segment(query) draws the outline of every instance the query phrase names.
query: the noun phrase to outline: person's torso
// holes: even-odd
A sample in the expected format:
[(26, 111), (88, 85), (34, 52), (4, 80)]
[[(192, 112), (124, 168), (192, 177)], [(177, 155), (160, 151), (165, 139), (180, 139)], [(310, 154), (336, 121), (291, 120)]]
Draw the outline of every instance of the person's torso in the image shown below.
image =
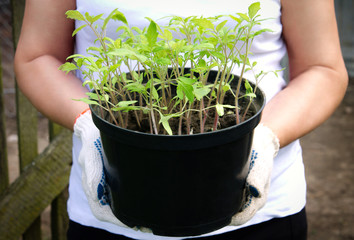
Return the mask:
[[(141, 28), (148, 26), (149, 22), (145, 17), (150, 17), (160, 23), (162, 16), (176, 15), (184, 17), (194, 15), (207, 17), (225, 14), (247, 13), (248, 6), (255, 1), (235, 0), (220, 0), (216, 1), (208, 0), (182, 0), (178, 1), (140, 0), (133, 1), (121, 0), (77, 0), (77, 9), (82, 13), (89, 12), (91, 16), (103, 13), (107, 16), (113, 9), (118, 8), (126, 17), (130, 26), (137, 26)], [(300, 145), (297, 141), (282, 149), (274, 161), (274, 166), (272, 174), (272, 182), (267, 204), (247, 223), (242, 227), (268, 220), (274, 217), (280, 217), (292, 214), (302, 209), (305, 203), (305, 192), (306, 188), (303, 173), (303, 168)], [(262, 28), (268, 28), (274, 30), (269, 33), (263, 33), (254, 40), (252, 50), (251, 61), (257, 61), (256, 71), (261, 69), (265, 71), (269, 71), (281, 69), (280, 62), (285, 53), (285, 46), (281, 37), (282, 29), (280, 18), (281, 14), (280, 0), (261, 0), (261, 18), (268, 18), (262, 24)], [(81, 146), (80, 140), (73, 136), (73, 166), (70, 181), (70, 197), (68, 203), (68, 211), (71, 219), (84, 225), (96, 227), (133, 238), (150, 240), (155, 239), (182, 239), (176, 238), (162, 237), (116, 226), (96, 219), (91, 212), (81, 185), (81, 171), (77, 159)], [(262, 81), (260, 86), (266, 94), (268, 101), (287, 84), (281, 76), (277, 78), (273, 74), (269, 74)], [(86, 50), (95, 41), (95, 36), (89, 28), (85, 28), (76, 35), (76, 53), (87, 55)], [(108, 33), (109, 37), (114, 38), (119, 22), (110, 22)], [(234, 230), (238, 228), (229, 226), (205, 235), (212, 235)], [(252, 80), (252, 73), (245, 76)], [(77, 22), (75, 27), (79, 27), (83, 23)], [(82, 79), (82, 75), (78, 72), (78, 77)]]

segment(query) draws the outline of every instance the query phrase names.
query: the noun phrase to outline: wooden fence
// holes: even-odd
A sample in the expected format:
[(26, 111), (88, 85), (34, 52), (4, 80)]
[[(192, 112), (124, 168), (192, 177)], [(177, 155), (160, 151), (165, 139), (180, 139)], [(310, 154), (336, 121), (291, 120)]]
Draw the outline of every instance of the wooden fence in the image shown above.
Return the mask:
[(336, 0), (335, 3), (336, 12), (339, 34), (340, 34), (341, 46), (343, 55), (349, 75), (354, 78), (354, 13), (354, 0)]
[[(57, 125), (50, 123), (49, 126), (50, 144), (42, 153), (38, 154), (37, 146), (38, 142), (37, 137), (37, 121), (38, 113), (23, 95), (16, 86), (16, 97), (18, 140), (20, 176), (9, 186), (9, 179), (6, 146), (6, 125), (5, 121), (2, 82), (0, 73), (0, 240), (22, 239), (26, 240), (37, 239), (42, 239), (41, 234), (41, 221), (40, 216), (46, 207), (51, 206), (51, 225), (52, 239), (66, 239), (66, 232), (68, 220), (66, 209), (66, 192), (71, 164), (71, 132), (62, 129)], [(25, 2), (24, 0), (11, 0), (13, 20), (13, 32), (14, 46), (16, 47), (21, 27)]]

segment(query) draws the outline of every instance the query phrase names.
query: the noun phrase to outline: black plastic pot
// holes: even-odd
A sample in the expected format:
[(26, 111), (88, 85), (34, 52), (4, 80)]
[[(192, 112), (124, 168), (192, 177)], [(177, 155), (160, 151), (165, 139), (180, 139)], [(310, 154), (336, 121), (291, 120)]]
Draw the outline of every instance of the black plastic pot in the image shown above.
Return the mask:
[(252, 117), (239, 125), (208, 133), (178, 136), (156, 135), (142, 133), (120, 128), (104, 120), (92, 109), (93, 120), (100, 131), (103, 147), (107, 158), (104, 163), (106, 174), (111, 196), (111, 207), (116, 217), (130, 227), (140, 226), (150, 228), (155, 235), (174, 236), (190, 236), (202, 234), (216, 230), (229, 224), (233, 215), (238, 212), (242, 204), (244, 193), (244, 187), (249, 165), (248, 160), (252, 141), (253, 131), (259, 122), (265, 101), (265, 97), (262, 91), (258, 89), (254, 105), (258, 112)]

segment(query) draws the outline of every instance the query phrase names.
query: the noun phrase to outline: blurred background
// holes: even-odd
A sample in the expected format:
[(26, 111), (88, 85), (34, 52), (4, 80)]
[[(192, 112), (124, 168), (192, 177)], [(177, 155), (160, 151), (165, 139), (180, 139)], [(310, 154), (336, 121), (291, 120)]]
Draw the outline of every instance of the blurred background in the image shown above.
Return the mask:
[[(354, 116), (353, 108), (354, 104), (354, 24), (354, 0), (335, 0), (337, 19), (343, 54), (350, 77), (349, 89), (342, 103), (333, 116), (320, 127), (301, 139), (305, 164), (308, 187), (307, 208), (309, 227), (309, 240), (347, 240), (354, 239), (354, 230), (353, 226), (354, 218)], [(13, 60), (14, 50), (12, 41), (11, 14), (10, 0), (0, 0), (0, 47), (5, 108), (6, 131), (10, 177), (11, 183), (19, 176), (16, 119), (15, 86), (13, 67)], [(38, 138), (38, 149), (40, 153), (48, 144), (48, 120), (39, 115)], [(49, 221), (49, 210), (42, 213), (42, 228), (45, 240), (50, 238)]]

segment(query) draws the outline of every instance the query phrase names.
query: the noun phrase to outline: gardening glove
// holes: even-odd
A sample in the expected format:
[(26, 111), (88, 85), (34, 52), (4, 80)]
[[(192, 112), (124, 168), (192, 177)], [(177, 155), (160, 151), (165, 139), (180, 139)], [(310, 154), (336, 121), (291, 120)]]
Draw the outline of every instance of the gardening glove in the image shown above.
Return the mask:
[(103, 160), (105, 157), (101, 142), (99, 130), (97, 129), (92, 120), (91, 111), (88, 109), (78, 116), (74, 125), (74, 133), (82, 142), (82, 148), (80, 152), (78, 161), (82, 171), (82, 182), (83, 188), (88, 200), (91, 209), (94, 215), (97, 219), (115, 224), (123, 227), (127, 227), (115, 217), (110, 207), (107, 193), (105, 175), (103, 169)]
[(267, 197), (270, 184), (271, 175), (273, 164), (273, 160), (276, 156), (279, 150), (279, 141), (275, 134), (267, 127), (261, 124), (255, 128), (254, 133), (252, 147), (250, 157), (250, 162), (249, 173), (246, 179), (245, 194), (245, 199), (243, 207), (238, 213), (234, 215), (230, 224), (235, 226), (244, 224), (252, 218), (256, 213), (260, 209), (264, 206), (267, 200)]

